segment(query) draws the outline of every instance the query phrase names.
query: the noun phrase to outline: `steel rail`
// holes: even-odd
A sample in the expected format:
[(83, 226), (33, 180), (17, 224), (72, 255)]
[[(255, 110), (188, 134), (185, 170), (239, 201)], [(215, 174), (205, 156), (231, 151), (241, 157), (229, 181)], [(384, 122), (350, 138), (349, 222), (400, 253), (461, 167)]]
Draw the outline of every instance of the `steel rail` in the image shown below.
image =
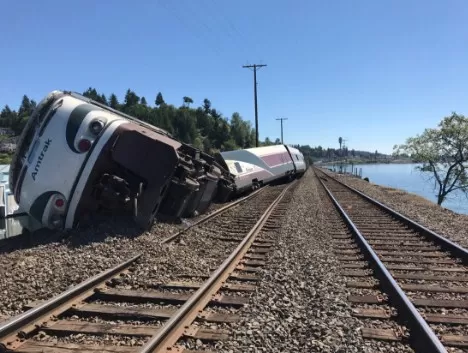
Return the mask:
[(209, 278), (190, 298), (164, 325), (142, 348), (139, 353), (165, 352), (177, 342), (181, 335), (181, 331), (188, 328), (203, 307), (211, 300), (213, 295), (217, 292), (245, 254), (269, 217), (274, 209), (288, 191), (298, 181), (295, 181), (286, 187), (282, 192), (270, 205), (257, 222), (232, 253)]
[(326, 192), (354, 235), (365, 257), (371, 265), (382, 289), (388, 294), (390, 303), (397, 308), (401, 319), (409, 328), (411, 332), (410, 339), (414, 348), (425, 353), (448, 353), (436, 335), (409, 299), (374, 251), (336, 199), (331, 192), (325, 185), (323, 181), (319, 179)]
[(226, 211), (243, 202), (257, 195), (261, 192), (271, 187), (267, 185), (267, 186), (263, 187), (248, 195), (230, 203), (224, 206), (210, 214), (206, 216), (192, 224), (186, 227), (180, 231), (164, 239), (160, 242), (161, 244), (168, 243), (180, 236), (187, 231), (193, 227), (197, 226), (217, 216), (222, 214)]
[(4, 349), (9, 348), (1, 343), (4, 339), (10, 336), (15, 332), (19, 332), (21, 335), (21, 329), (25, 327), (33, 324), (40, 318), (47, 315), (66, 303), (72, 301), (76, 298), (97, 286), (99, 284), (107, 280), (125, 269), (142, 256), (139, 254), (116, 266), (94, 276), (56, 296), (33, 308), (5, 322), (0, 325), (0, 349), (3, 345)]
[(433, 241), (445, 250), (454, 254), (462, 260), (464, 264), (468, 265), (468, 250), (429, 229), (405, 216), (395, 210), (372, 198), (360, 191), (340, 181), (319, 169), (320, 172), (329, 177), (341, 185), (354, 192), (363, 198), (387, 212), (400, 221), (406, 224), (423, 235), (427, 239)]

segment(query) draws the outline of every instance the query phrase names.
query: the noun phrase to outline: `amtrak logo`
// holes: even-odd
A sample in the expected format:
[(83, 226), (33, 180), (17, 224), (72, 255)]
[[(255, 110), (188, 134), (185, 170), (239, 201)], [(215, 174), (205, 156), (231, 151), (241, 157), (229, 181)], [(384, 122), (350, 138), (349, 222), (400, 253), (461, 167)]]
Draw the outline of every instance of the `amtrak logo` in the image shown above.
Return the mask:
[(47, 139), (47, 140), (44, 144), (44, 146), (39, 156), (37, 161), (33, 172), (32, 173), (32, 177), (35, 182), (36, 178), (36, 177), (40, 167), (43, 159), (51, 143), (51, 139)]

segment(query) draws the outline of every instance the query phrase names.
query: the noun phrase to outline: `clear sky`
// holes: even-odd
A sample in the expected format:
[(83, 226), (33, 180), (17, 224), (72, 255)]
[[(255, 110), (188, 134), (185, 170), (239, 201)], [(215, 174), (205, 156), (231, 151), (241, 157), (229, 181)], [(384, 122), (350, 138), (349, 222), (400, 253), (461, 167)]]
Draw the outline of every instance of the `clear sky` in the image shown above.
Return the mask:
[(437, 124), (442, 118), (454, 111), (468, 115), (468, 0), (344, 0), (340, 1), (290, 0), (198, 0), (94, 1), (17, 0), (0, 2), (0, 106), (8, 104), (16, 110), (24, 93), (37, 101), (55, 88), (82, 92), (90, 86), (105, 94), (116, 93), (120, 100), (129, 87), (152, 104), (158, 91), (162, 92), (166, 102), (180, 106), (183, 96), (191, 96), (198, 105), (206, 98), (227, 117), (236, 111), (254, 123), (253, 73), (241, 66), (247, 64), (268, 64), (258, 72), (258, 91), (260, 138), (281, 136), (278, 117), (289, 118), (284, 123), (284, 142), (338, 147), (338, 136), (344, 136), (350, 148), (390, 153), (394, 144)]

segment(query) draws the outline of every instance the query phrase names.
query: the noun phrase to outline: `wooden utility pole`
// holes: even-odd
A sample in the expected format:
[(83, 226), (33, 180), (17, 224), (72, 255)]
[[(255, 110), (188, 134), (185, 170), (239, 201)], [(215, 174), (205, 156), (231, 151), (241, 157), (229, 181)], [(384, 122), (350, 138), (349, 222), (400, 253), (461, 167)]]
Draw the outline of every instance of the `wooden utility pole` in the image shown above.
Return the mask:
[(268, 65), (262, 64), (255, 64), (253, 65), (245, 65), (241, 67), (246, 68), (253, 68), (254, 76), (254, 95), (255, 115), (255, 119), (256, 139), (256, 147), (258, 147), (259, 141), (258, 119), (257, 96), (257, 89), (256, 72), (259, 68), (267, 66)]
[(280, 120), (281, 122), (281, 143), (284, 144), (283, 137), (283, 120), (288, 120), (288, 118), (278, 118), (275, 120)]

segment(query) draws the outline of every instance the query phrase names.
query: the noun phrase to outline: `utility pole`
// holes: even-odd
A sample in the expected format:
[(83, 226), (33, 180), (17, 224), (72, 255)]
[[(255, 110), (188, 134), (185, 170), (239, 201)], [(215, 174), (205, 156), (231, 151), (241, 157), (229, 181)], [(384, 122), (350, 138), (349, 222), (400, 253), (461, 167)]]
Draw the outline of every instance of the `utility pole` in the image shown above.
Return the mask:
[(288, 120), (288, 118), (278, 118), (275, 120), (280, 120), (281, 122), (281, 143), (284, 144), (283, 139), (283, 120)]
[(259, 141), (258, 119), (257, 96), (257, 87), (256, 72), (259, 68), (267, 66), (268, 65), (262, 64), (255, 64), (253, 65), (245, 65), (241, 67), (246, 68), (253, 68), (254, 76), (254, 95), (255, 115), (255, 119), (256, 139), (256, 147), (258, 147)]

